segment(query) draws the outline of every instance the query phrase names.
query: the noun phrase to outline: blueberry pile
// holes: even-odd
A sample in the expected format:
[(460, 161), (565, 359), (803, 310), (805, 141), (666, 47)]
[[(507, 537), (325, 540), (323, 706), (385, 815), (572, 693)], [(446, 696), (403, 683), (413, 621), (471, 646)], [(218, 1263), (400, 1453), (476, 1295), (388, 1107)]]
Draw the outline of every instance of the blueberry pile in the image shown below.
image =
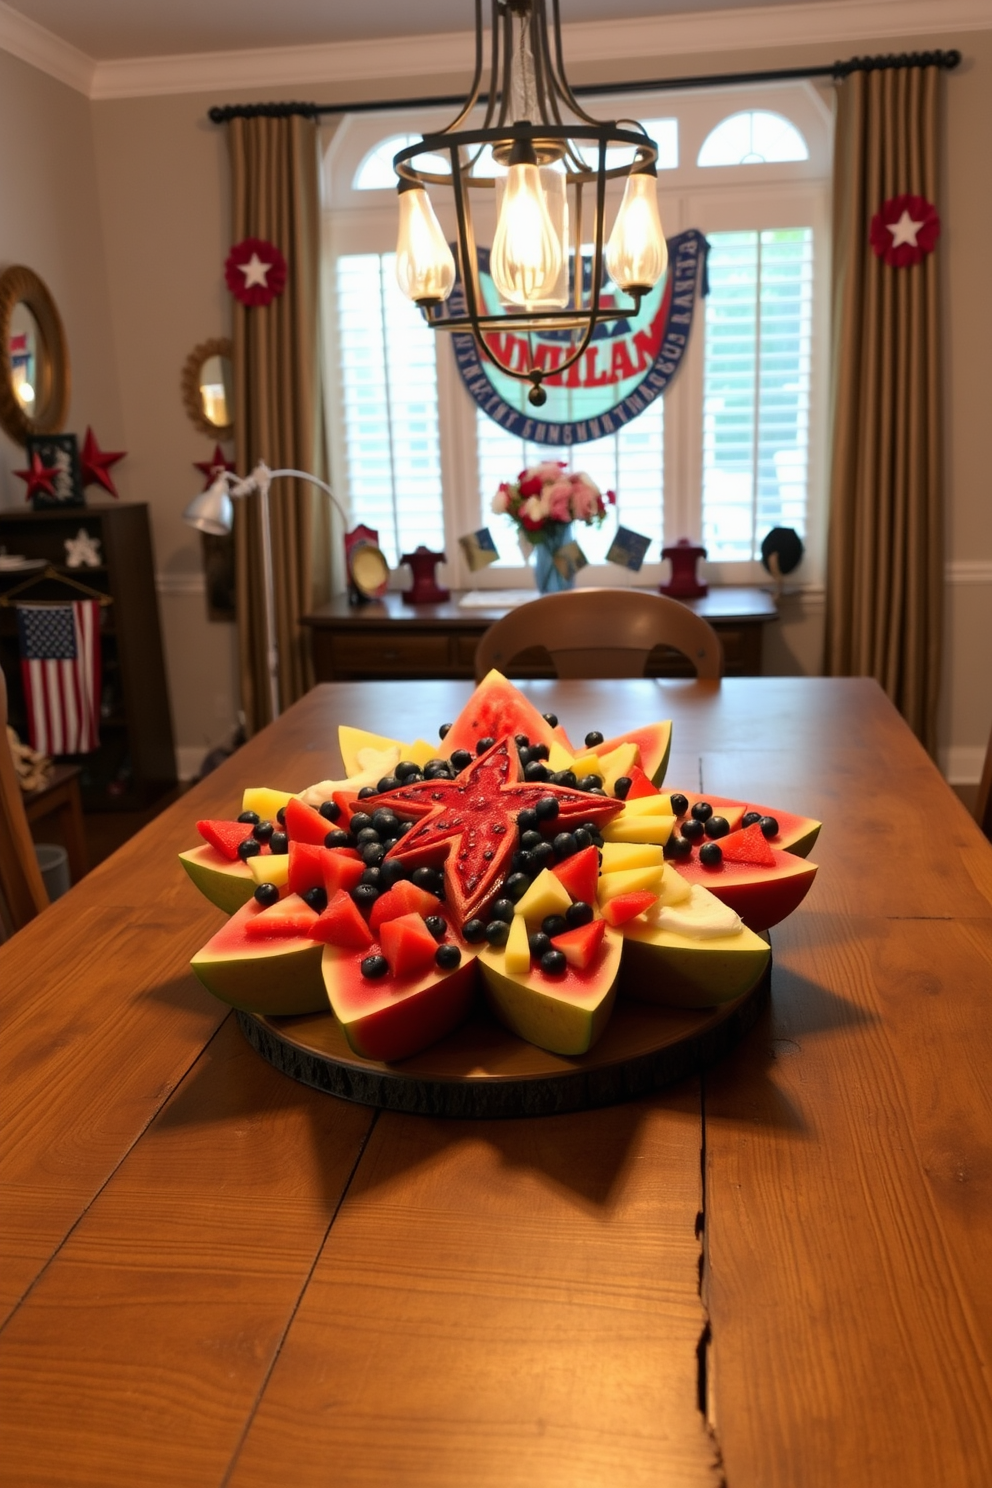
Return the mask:
[(288, 851), (288, 836), (282, 828), (284, 823), (284, 812), (280, 810), (276, 824), (269, 820), (263, 820), (253, 811), (242, 812), (237, 818), (237, 822), (252, 826), (252, 833), (238, 847), (239, 858), (243, 861), (259, 854), (263, 845), (268, 844), (270, 851), (273, 855), (285, 855)]
[[(689, 810), (688, 798), (679, 793), (672, 793), (671, 798), (672, 811), (678, 817), (684, 818), (669, 839), (664, 850), (666, 858), (678, 861), (689, 858), (694, 847), (698, 846), (699, 861), (706, 867), (717, 868), (723, 861), (723, 852), (717, 840), (730, 834), (730, 825), (726, 818), (715, 813), (712, 805), (705, 801), (696, 801)], [(751, 811), (744, 814), (741, 824), (743, 828), (758, 824), (764, 837), (770, 841), (779, 833), (779, 823), (775, 818)]]

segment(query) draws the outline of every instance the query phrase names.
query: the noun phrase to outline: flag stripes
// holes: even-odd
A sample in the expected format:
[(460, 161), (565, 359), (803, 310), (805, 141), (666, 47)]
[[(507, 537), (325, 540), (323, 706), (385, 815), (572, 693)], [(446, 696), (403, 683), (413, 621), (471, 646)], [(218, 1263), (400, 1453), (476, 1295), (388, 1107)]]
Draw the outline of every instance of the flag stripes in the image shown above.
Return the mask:
[(99, 640), (99, 602), (85, 599), (66, 605), (22, 605), (17, 607), (23, 685), (27, 707), (30, 746), (40, 753), (54, 755), (82, 754), (99, 748), (99, 711), (101, 668)]

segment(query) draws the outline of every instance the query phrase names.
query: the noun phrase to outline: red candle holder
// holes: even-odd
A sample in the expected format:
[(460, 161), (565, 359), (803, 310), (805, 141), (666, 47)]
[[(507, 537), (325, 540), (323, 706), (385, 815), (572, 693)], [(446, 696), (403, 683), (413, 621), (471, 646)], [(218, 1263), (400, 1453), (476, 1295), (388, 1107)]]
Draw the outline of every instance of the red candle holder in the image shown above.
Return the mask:
[(413, 576), (413, 583), (410, 589), (402, 592), (403, 602), (413, 605), (440, 603), (450, 599), (450, 591), (439, 586), (436, 581), (436, 566), (447, 559), (444, 552), (437, 553), (430, 550), (424, 545), (419, 545), (413, 553), (404, 554), (401, 559), (401, 563), (410, 565)]
[(708, 592), (708, 585), (697, 578), (696, 563), (707, 556), (707, 550), (703, 547), (693, 545), (689, 539), (683, 537), (676, 545), (663, 548), (662, 557), (671, 561), (671, 577), (668, 583), (659, 586), (659, 592), (679, 600), (705, 596)]

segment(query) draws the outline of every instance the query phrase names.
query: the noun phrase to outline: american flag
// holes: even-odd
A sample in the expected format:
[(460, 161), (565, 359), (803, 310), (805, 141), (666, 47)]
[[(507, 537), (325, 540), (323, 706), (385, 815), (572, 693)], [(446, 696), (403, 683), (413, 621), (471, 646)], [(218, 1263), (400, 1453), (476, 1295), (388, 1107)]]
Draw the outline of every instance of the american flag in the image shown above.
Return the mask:
[(27, 703), (30, 745), (39, 753), (54, 755), (77, 754), (92, 751), (99, 746), (100, 657), (98, 600), (85, 600), (64, 604), (17, 605), (23, 686)]

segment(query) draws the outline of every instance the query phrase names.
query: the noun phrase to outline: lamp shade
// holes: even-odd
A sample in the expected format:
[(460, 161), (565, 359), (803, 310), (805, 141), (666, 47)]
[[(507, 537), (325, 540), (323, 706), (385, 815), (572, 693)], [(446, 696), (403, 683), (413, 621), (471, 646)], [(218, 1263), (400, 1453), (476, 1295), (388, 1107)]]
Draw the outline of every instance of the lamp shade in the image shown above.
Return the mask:
[(183, 521), (200, 531), (211, 535), (224, 536), (231, 532), (233, 521), (233, 506), (228, 492), (226, 478), (222, 475), (189, 503), (183, 514)]

